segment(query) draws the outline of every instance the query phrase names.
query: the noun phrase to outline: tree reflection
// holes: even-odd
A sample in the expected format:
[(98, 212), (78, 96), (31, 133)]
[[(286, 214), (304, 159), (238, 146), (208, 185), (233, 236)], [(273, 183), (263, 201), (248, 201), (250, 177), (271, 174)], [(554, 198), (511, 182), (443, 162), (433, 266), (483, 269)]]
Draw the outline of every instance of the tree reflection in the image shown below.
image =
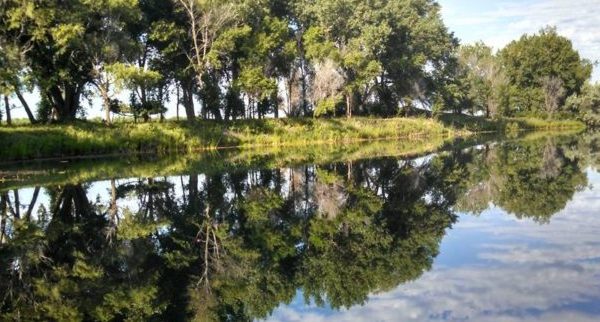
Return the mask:
[[(31, 205), (19, 205), (19, 194), (0, 192), (1, 229), (0, 260), (1, 320), (249, 320), (268, 317), (281, 303), (290, 303), (300, 288), (306, 300), (337, 309), (367, 302), (369, 294), (385, 291), (417, 278), (431, 267), (445, 233), (457, 219), (455, 210), (480, 213), (493, 203), (520, 218), (527, 217), (546, 223), (586, 182), (580, 159), (569, 155), (560, 144), (547, 140), (540, 143), (508, 143), (447, 152), (417, 160), (382, 159), (266, 170), (242, 170), (210, 175), (194, 174), (180, 177), (113, 180), (103, 183), (106, 193), (94, 199), (89, 184), (48, 187), (43, 190), (48, 199), (41, 202), (35, 215)], [(39, 188), (33, 192), (32, 204), (38, 200)]]
[(458, 203), (457, 209), (477, 214), (488, 208), (491, 203), (520, 218), (530, 218), (539, 223), (548, 223), (553, 215), (561, 211), (573, 197), (576, 192), (585, 188), (587, 184), (587, 178), (581, 167), (581, 161), (576, 157), (566, 157), (564, 149), (550, 139), (530, 142), (506, 143), (496, 147), (485, 146), (481, 151), (470, 151), (474, 156), (465, 174), (468, 178), (468, 188)]

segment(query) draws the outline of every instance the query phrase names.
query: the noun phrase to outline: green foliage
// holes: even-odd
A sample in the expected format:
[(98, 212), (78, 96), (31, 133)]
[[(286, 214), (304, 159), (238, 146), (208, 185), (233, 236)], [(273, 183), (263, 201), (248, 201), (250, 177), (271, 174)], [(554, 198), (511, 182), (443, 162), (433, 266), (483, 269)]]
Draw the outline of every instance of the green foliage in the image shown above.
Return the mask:
[(575, 193), (585, 188), (587, 184), (587, 178), (581, 168), (587, 166), (576, 158), (570, 157), (565, 153), (565, 148), (572, 144), (567, 140), (563, 145), (559, 144), (561, 138), (554, 139), (546, 137), (527, 141), (506, 142), (496, 149), (486, 150), (481, 156), (477, 156), (469, 168), (469, 187), (463, 197), (458, 201), (459, 205), (458, 210), (465, 211), (477, 214), (486, 209), (488, 204), (492, 203), (519, 218), (529, 218), (539, 223), (548, 223), (552, 217), (563, 209)]
[(106, 67), (107, 71), (115, 75), (116, 79), (116, 84), (119, 89), (128, 89), (133, 90), (138, 87), (150, 87), (159, 83), (162, 79), (162, 75), (155, 71), (145, 69), (137, 66), (120, 63), (116, 63)]
[(27, 75), (32, 81), (55, 111), (55, 117), (60, 121), (74, 120), (80, 109), (80, 100), (84, 93), (84, 87), (96, 79), (94, 71), (95, 57), (99, 57), (99, 53), (107, 53), (106, 49), (111, 45), (116, 45), (116, 39), (111, 39), (109, 44), (100, 40), (108, 38), (106, 31), (112, 29), (107, 24), (114, 23), (118, 25), (117, 29), (121, 29), (128, 19), (136, 15), (137, 1), (89, 1), (81, 0), (60, 2), (48, 1), (35, 2), (10, 0), (3, 3), (3, 10), (0, 14), (0, 44), (7, 44), (24, 54), (19, 57), (22, 70), (27, 71)]
[(460, 67), (460, 73), (464, 74), (465, 81), (469, 87), (465, 91), (467, 94), (469, 102), (472, 115), (481, 114), (487, 117), (497, 118), (505, 115), (509, 108), (507, 92), (509, 84), (499, 58), (493, 53), (491, 48), (480, 42), (473, 45), (467, 45), (459, 47), (458, 56)]
[(539, 112), (544, 103), (544, 94), (542, 90), (544, 77), (556, 77), (561, 80), (566, 91), (566, 96), (580, 93), (585, 82), (591, 77), (592, 65), (588, 61), (581, 59), (578, 52), (574, 50), (570, 40), (559, 35), (554, 28), (547, 28), (534, 35), (524, 35), (518, 41), (514, 41), (505, 47), (499, 54), (507, 76), (513, 89), (510, 94), (514, 97), (511, 107), (515, 111)]
[(581, 93), (570, 96), (566, 102), (566, 107), (577, 114), (580, 119), (591, 127), (596, 127), (600, 126), (600, 84), (586, 84), (583, 88)]
[(315, 117), (318, 117), (335, 111), (340, 101), (340, 97), (332, 97), (320, 101), (317, 105), (314, 112)]
[(511, 122), (507, 124), (506, 129), (506, 133), (515, 134), (513, 133), (518, 133), (520, 130), (519, 124), (515, 122)]
[[(38, 89), (43, 101), (39, 113), (44, 122), (71, 122), (82, 113), (82, 100), (97, 94), (102, 98), (106, 122), (110, 123), (111, 113), (128, 114), (148, 122), (154, 114), (163, 116), (168, 101), (183, 104), (187, 119), (203, 118), (227, 121), (241, 117), (252, 118), (277, 117), (282, 110), (289, 116), (319, 116), (337, 112), (345, 102), (346, 115), (376, 115), (386, 117), (399, 115), (434, 114), (449, 111), (459, 114), (467, 112), (493, 118), (521, 115), (568, 117), (562, 106), (566, 98), (580, 93), (591, 72), (591, 63), (581, 59), (569, 40), (558, 35), (555, 29), (547, 28), (532, 36), (526, 35), (509, 45), (497, 55), (482, 43), (460, 47), (441, 19), (440, 6), (435, 0), (389, 0), (367, 1), (353, 0), (199, 1), (75, 0), (58, 2), (6, 0), (0, 18), (0, 93), (11, 94)], [(324, 83), (315, 81), (326, 62), (336, 71), (332, 88), (324, 91)], [(128, 105), (118, 102), (115, 98), (124, 89), (133, 95)], [(544, 79), (560, 79), (564, 92), (556, 82), (550, 88)], [(194, 104), (197, 98), (203, 103), (199, 114)]]
[[(369, 95), (362, 96), (364, 92), (368, 93), (375, 87), (380, 87), (380, 94), (391, 89), (396, 95), (387, 97), (386, 106), (395, 110), (400, 97), (416, 94), (410, 92), (415, 83), (429, 76), (425, 69), (428, 64), (440, 66), (447, 62), (450, 53), (455, 47), (454, 41), (441, 22), (438, 5), (431, 1), (382, 1), (366, 3), (362, 1), (350, 0), (341, 1), (321, 0), (312, 2), (305, 1), (299, 5), (300, 16), (309, 26), (303, 36), (307, 56), (314, 64), (330, 59), (340, 65), (345, 80), (344, 91), (347, 101), (347, 115), (350, 116), (356, 105), (363, 108)], [(376, 82), (377, 77), (383, 77), (381, 86)], [(436, 39), (437, 43), (428, 43), (427, 39)], [(428, 88), (428, 94), (432, 93), (432, 88)], [(409, 43), (413, 45), (402, 45)]]
[(523, 117), (507, 117), (495, 120), (488, 119), (483, 117), (477, 117), (465, 115), (442, 114), (436, 118), (445, 125), (460, 129), (465, 129), (472, 132), (497, 132), (501, 133), (510, 132), (515, 132), (512, 130), (542, 131), (555, 130), (567, 130), (582, 131), (586, 129), (586, 125), (583, 122), (575, 120), (548, 120), (547, 118)]

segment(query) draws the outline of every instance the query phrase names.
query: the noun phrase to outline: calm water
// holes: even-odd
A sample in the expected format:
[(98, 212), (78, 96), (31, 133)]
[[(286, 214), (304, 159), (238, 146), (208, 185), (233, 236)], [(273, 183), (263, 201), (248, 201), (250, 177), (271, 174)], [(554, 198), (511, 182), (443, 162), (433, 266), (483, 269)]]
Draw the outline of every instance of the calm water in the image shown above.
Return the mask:
[[(245, 157), (243, 161), (229, 162), (229, 157), (213, 156), (212, 160), (154, 161), (140, 169), (121, 161), (64, 165), (58, 170), (38, 172), (22, 181), (0, 184), (1, 243), (0, 248), (0, 320), (132, 320), (178, 321), (182, 320), (367, 321), (447, 320), (454, 321), (596, 321), (600, 319), (600, 176), (597, 171), (600, 137), (588, 134), (574, 137), (539, 135), (518, 140), (496, 140), (449, 146), (438, 152), (407, 157), (383, 157), (384, 153), (372, 153), (367, 144), (360, 158), (341, 153), (334, 158), (312, 157), (306, 162), (279, 154)], [(371, 160), (363, 155), (383, 155)]]

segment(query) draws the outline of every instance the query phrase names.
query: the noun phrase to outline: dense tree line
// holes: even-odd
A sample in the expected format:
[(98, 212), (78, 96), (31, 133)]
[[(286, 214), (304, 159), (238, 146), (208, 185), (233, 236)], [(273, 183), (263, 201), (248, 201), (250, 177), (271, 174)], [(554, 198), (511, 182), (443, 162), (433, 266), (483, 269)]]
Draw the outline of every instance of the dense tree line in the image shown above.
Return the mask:
[[(524, 112), (552, 114), (562, 111), (566, 98), (580, 94), (591, 73), (591, 63), (581, 59), (569, 40), (558, 35), (554, 29), (545, 29), (536, 35), (525, 35), (496, 54), (483, 44), (459, 47), (458, 40), (446, 28), (440, 16), (440, 5), (432, 0), (380, 0), (374, 1), (340, 0), (167, 0), (35, 1), (3, 0), (0, 15), (0, 88), (5, 100), (5, 115), (10, 121), (10, 97), (16, 97), (31, 121), (71, 121), (83, 112), (83, 102), (94, 97), (101, 98), (106, 121), (115, 113), (147, 120), (153, 115), (163, 116), (168, 102), (175, 102), (178, 116), (181, 106), (187, 119), (200, 118), (222, 120), (274, 116), (347, 115), (371, 115), (386, 116), (414, 114), (417, 108), (431, 112), (473, 112), (492, 117)], [(21, 94), (34, 89), (39, 92), (40, 100), (36, 115)], [(124, 93), (130, 93), (129, 100), (118, 100)]]
[[(53, 1), (20, 1), (6, 0), (0, 15), (0, 44), (4, 53), (0, 59), (4, 94), (16, 93), (27, 87), (35, 87), (41, 95), (38, 119), (66, 121), (76, 118), (84, 98), (94, 94), (102, 98), (107, 120), (110, 112), (125, 113), (146, 119), (151, 115), (163, 113), (168, 99), (182, 106), (189, 120), (198, 116), (215, 119), (259, 118), (282, 111), (288, 116), (334, 113), (339, 110), (350, 116), (354, 113), (396, 114), (398, 105), (407, 102), (409, 97), (434, 97), (440, 91), (439, 84), (448, 78), (457, 41), (446, 29), (440, 18), (438, 4), (433, 1), (406, 1), (257, 0), (235, 1), (186, 0)], [(129, 102), (117, 101), (116, 96), (123, 89), (132, 94)], [(201, 102), (201, 107), (193, 106), (196, 101)]]

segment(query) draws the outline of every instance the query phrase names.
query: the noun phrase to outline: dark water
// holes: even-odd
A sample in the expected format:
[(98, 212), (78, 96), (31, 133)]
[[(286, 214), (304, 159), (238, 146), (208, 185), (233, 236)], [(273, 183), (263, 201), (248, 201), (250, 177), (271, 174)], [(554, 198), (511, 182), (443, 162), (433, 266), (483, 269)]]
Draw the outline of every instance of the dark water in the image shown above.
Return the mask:
[(444, 151), (410, 157), (338, 158), (331, 162), (263, 162), (247, 162), (244, 166), (194, 167), (201, 170), (173, 175), (166, 164), (152, 176), (139, 177), (136, 171), (120, 172), (114, 178), (90, 175), (96, 167), (92, 161), (74, 176), (58, 171), (40, 181), (34, 177), (0, 191), (1, 236), (0, 253), (0, 320), (118, 321), (249, 320), (295, 321), (405, 321), (409, 320), (492, 321), (591, 321), (600, 320), (600, 176), (596, 170), (599, 137), (587, 134), (567, 137), (544, 135), (518, 140), (491, 140), (468, 147), (464, 144), (447, 147)]

